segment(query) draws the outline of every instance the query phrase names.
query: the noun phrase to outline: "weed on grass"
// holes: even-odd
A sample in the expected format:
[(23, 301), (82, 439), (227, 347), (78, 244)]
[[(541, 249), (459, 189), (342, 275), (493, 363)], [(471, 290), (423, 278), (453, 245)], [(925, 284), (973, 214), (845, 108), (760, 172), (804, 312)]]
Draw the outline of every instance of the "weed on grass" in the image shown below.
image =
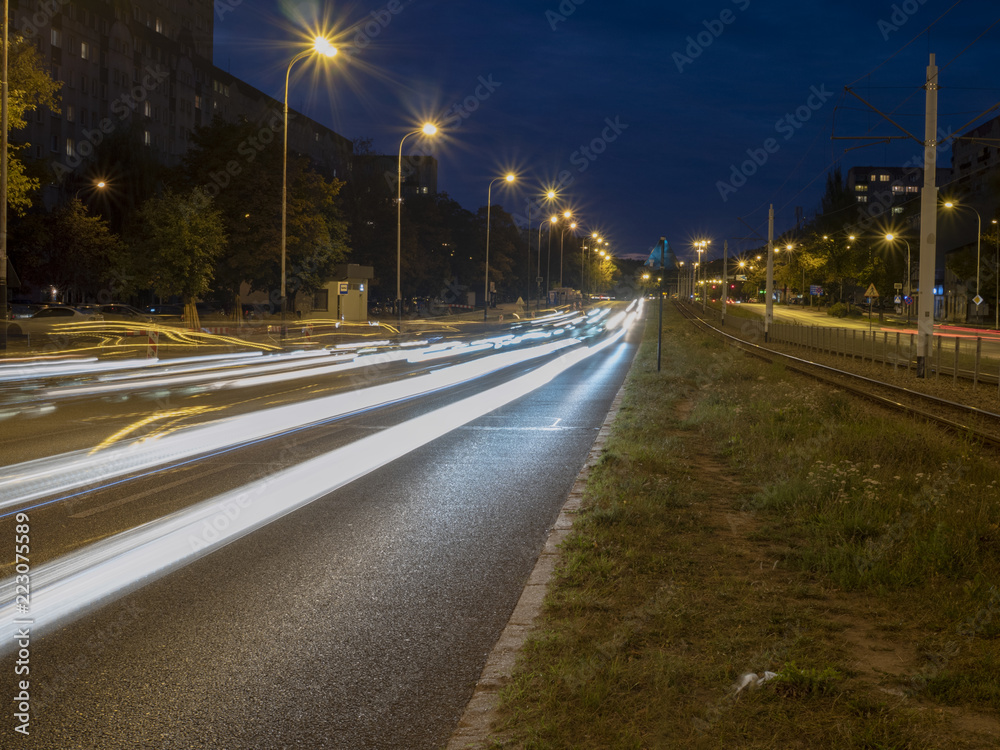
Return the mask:
[[(567, 543), (539, 625), (505, 691), (492, 746), (535, 748), (976, 748), (994, 745), (988, 711), (1000, 694), (1000, 597), (992, 583), (1000, 579), (1000, 473), (994, 456), (922, 425), (896, 418), (703, 338), (674, 313), (664, 320), (665, 367), (655, 371), (655, 323), (648, 326), (604, 457), (590, 474), (584, 506)], [(737, 689), (742, 675), (778, 674), (750, 691)], [(933, 707), (957, 707), (977, 720), (973, 729)]]

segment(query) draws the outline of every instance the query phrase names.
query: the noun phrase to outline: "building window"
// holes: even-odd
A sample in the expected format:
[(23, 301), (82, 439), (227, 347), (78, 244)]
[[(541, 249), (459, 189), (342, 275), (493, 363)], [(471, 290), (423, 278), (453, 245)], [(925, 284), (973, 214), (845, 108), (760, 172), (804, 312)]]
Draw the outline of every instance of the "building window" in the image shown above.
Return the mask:
[(148, 118), (152, 116), (152, 108), (151, 104), (148, 100), (144, 102), (144, 116)]
[(855, 186), (855, 191), (860, 193), (863, 192), (867, 192), (869, 186), (861, 184), (859, 184)]
[(80, 47), (80, 55), (82, 59), (87, 60), (92, 60), (92, 45), (88, 42), (81, 42)]
[(158, 33), (163, 34), (163, 24), (161, 18), (155, 18), (155, 31)]
[(880, 175), (879, 176), (879, 181), (882, 182), (889, 182), (891, 177), (887, 174), (882, 174)]
[(152, 145), (152, 139), (150, 131), (146, 130), (144, 133), (144, 144), (148, 146)]
[(858, 203), (867, 203), (867, 196), (865, 195), (858, 195), (857, 198)]
[(73, 105), (66, 105), (65, 112), (66, 120), (71, 123), (75, 121), (75, 111)]
[(873, 173), (873, 174), (870, 175), (870, 181), (873, 182), (877, 181), (878, 177), (878, 175)]
[(60, 29), (52, 28), (50, 35), (50, 42), (52, 47), (61, 48), (62, 44), (62, 35)]
[(59, 148), (59, 135), (52, 135), (51, 140), (51, 151), (58, 152)]
[(74, 154), (75, 146), (74, 142), (72, 138), (66, 138), (66, 156), (71, 158)]
[(892, 213), (895, 214), (901, 214), (903, 211), (903, 207), (899, 206), (897, 206), (892, 208)]

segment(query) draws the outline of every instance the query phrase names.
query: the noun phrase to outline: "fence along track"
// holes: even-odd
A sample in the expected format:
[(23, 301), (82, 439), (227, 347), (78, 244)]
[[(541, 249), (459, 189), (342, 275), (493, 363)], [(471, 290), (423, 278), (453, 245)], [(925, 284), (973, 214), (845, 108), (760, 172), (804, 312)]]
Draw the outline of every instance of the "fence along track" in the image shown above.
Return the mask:
[[(930, 395), (780, 352), (744, 340), (720, 329), (701, 318), (687, 305), (676, 303), (677, 308), (683, 316), (702, 330), (725, 339), (733, 346), (769, 363), (781, 361), (786, 368), (848, 392), (892, 410), (923, 419), (979, 441), (996, 449), (1000, 449), (1000, 414)], [(971, 425), (966, 420), (976, 420), (979, 424)], [(918, 407), (917, 403), (923, 404), (924, 408)], [(884, 394), (875, 393), (880, 389)]]

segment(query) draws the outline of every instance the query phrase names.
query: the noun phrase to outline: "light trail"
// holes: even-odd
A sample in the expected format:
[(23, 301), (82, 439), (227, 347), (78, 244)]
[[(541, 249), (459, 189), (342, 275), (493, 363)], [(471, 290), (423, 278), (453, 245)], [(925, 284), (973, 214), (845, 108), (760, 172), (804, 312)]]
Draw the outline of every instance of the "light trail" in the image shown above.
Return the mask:
[(115, 478), (269, 437), (302, 427), (435, 391), (518, 364), (549, 355), (578, 343), (576, 339), (566, 339), (522, 350), (510, 350), (403, 380), (266, 409), (180, 430), (162, 437), (142, 438), (113, 446), (104, 452), (92, 455), (87, 451), (76, 451), (5, 467), (0, 475), (0, 512), (47, 496), (109, 481)]
[[(143, 586), (343, 486), (472, 421), (543, 386), (568, 369), (619, 341), (628, 330), (623, 326), (592, 347), (577, 347), (527, 373), (497, 386), (359, 440), (258, 481), (176, 513), (116, 535), (38, 567), (32, 570), (31, 632), (42, 632), (139, 586)], [(0, 654), (17, 647), (14, 635), (19, 615), (13, 598), (0, 605)], [(5, 591), (13, 591), (13, 578), (4, 581)]]

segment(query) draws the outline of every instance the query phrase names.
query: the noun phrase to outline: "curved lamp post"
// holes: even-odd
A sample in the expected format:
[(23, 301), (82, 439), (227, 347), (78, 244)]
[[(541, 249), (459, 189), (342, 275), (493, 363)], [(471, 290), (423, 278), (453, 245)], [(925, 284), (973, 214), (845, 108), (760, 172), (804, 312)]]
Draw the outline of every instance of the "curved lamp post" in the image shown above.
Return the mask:
[[(973, 211), (977, 217), (977, 257), (976, 280), (976, 299), (981, 300), (980, 291), (980, 269), (981, 229), (982, 219), (980, 213), (974, 207), (964, 204), (960, 205), (951, 201), (943, 203), (946, 208), (966, 208)], [(979, 318), (978, 309), (981, 302), (976, 302), (977, 314), (977, 319)]]
[(488, 320), (489, 296), (489, 246), (490, 224), (491, 198), (491, 191), (493, 183), (504, 180), (509, 183), (514, 182), (515, 176), (510, 173), (503, 177), (496, 178), (489, 183), (488, 192), (487, 217), (486, 244), (486, 259), (485, 270), (484, 293), (484, 321)]
[(319, 54), (331, 58), (337, 54), (337, 49), (326, 39), (322, 37), (315, 37), (313, 46), (292, 58), (286, 71), (283, 114), (283, 164), (282, 187), (281, 224), (281, 267), (280, 288), (281, 310), (281, 338), (285, 337), (286, 290), (286, 241), (287, 219), (287, 152), (288, 130), (288, 96), (290, 72), (295, 62), (313, 54)]
[[(901, 237), (897, 237), (891, 233), (885, 235), (885, 240), (891, 243), (898, 240), (905, 244), (907, 252), (907, 266), (906, 289), (905, 294), (907, 298), (911, 298), (911, 268), (910, 264), (911, 258), (911, 252), (910, 247), (907, 241)], [(910, 303), (907, 302), (907, 321), (909, 324), (910, 318)]]
[(398, 323), (401, 328), (402, 320), (401, 275), (401, 182), (402, 178), (401, 171), (401, 164), (403, 144), (407, 137), (414, 135), (422, 134), (430, 136), (436, 134), (438, 130), (434, 124), (426, 123), (422, 128), (412, 131), (403, 136), (400, 142), (397, 166), (397, 274), (396, 305), (398, 317)]

